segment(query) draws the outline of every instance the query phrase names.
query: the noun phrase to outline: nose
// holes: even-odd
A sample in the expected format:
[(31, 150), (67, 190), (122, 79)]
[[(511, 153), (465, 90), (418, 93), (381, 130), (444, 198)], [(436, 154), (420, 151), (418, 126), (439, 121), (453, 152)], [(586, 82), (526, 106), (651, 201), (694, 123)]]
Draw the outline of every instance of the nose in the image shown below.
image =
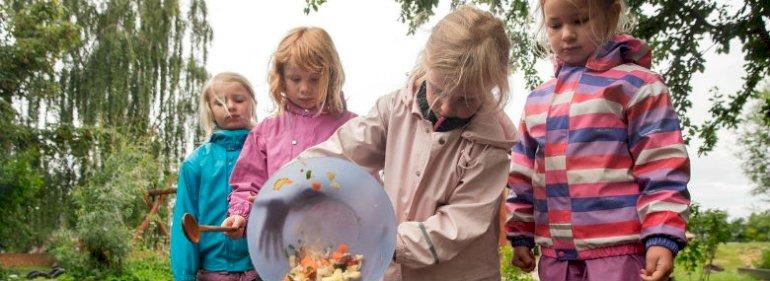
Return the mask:
[(567, 42), (574, 41), (576, 38), (576, 34), (574, 29), (575, 28), (569, 25), (565, 25), (562, 30), (562, 40)]
[(451, 103), (447, 102), (448, 101), (443, 101), (440, 106), (439, 109), (439, 115), (440, 115), (444, 117), (453, 117), (455, 114), (455, 110)]
[(226, 102), (227, 107), (228, 111), (235, 111), (236, 107), (235, 109), (235, 102), (232, 102), (234, 101), (228, 99)]
[(305, 81), (304, 81), (300, 83), (299, 91), (302, 97), (306, 97), (310, 90), (310, 86), (309, 82)]

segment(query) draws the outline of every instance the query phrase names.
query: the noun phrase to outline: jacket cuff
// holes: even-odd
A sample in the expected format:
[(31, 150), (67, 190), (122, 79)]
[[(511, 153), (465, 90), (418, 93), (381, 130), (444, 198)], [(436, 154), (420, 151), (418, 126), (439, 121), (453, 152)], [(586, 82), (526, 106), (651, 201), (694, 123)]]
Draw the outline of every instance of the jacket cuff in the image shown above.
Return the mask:
[(535, 247), (535, 245), (534, 238), (530, 237), (520, 236), (513, 237), (509, 236), (508, 239), (511, 243), (512, 248), (513, 247), (522, 247), (522, 246), (530, 248), (530, 249)]
[(671, 251), (672, 255), (676, 256), (681, 249), (682, 248), (676, 240), (669, 237), (665, 235), (656, 235), (650, 237), (645, 240), (645, 249), (649, 249), (652, 246), (660, 246), (666, 248)]
[(232, 204), (228, 210), (228, 217), (234, 215), (238, 215), (243, 217), (248, 220), (248, 217), (250, 212), (251, 204), (246, 202), (240, 202), (238, 203)]

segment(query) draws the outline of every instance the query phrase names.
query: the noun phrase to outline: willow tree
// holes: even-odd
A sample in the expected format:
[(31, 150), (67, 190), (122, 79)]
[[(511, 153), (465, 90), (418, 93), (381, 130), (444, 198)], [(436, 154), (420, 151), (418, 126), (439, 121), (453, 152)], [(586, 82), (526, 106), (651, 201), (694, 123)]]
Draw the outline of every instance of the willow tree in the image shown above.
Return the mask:
[[(69, 191), (91, 174), (99, 172), (100, 165), (119, 138), (140, 138), (151, 147), (151, 154), (162, 164), (160, 174), (169, 175), (185, 152), (187, 145), (197, 134), (194, 118), (197, 104), (196, 93), (208, 75), (204, 67), (212, 35), (204, 0), (177, 1), (173, 0), (7, 0), (0, 3), (0, 127), (0, 160), (19, 168), (2, 170), (4, 179), (20, 178), (12, 184), (0, 184), (3, 198), (9, 194), (29, 194), (29, 182), (37, 183), (42, 178), (36, 202), (23, 202), (24, 212), (16, 212), (33, 219), (40, 216), (49, 218), (43, 226), (56, 225), (55, 217), (59, 211), (66, 211)], [(11, 229), (6, 221), (0, 221), (0, 229)], [(1, 242), (0, 248), (12, 247)]]
[(65, 55), (62, 61), (63, 67), (60, 76), (61, 94), (47, 101), (56, 111), (55, 122), (98, 127), (112, 127), (128, 135), (138, 135), (152, 134), (157, 142), (158, 153), (166, 164), (175, 164), (184, 152), (185, 144), (195, 133), (194, 118), (197, 90), (207, 77), (204, 65), (207, 58), (207, 48), (213, 33), (207, 23), (205, 2), (201, 0), (190, 1), (188, 12), (183, 14), (179, 0), (117, 0), (107, 1), (65, 0), (63, 4), (74, 16), (76, 24), (81, 27), (81, 43)]
[[(704, 140), (698, 152), (707, 153), (713, 149), (717, 141), (717, 132), (723, 128), (735, 128), (741, 121), (741, 112), (747, 102), (758, 98), (757, 84), (770, 74), (770, 35), (767, 22), (770, 22), (770, 1), (764, 0), (729, 1), (719, 0), (627, 0), (632, 15), (636, 17), (637, 24), (633, 34), (648, 41), (654, 48), (653, 56), (658, 63), (656, 71), (662, 74), (670, 88), (674, 105), (683, 125), (687, 130), (687, 141), (694, 135)], [(704, 52), (715, 47), (716, 53), (729, 53), (731, 41), (739, 41), (745, 62), (743, 66), (746, 73), (742, 89), (733, 93), (714, 92), (712, 99), (715, 103), (710, 110), (711, 116), (704, 124), (693, 124), (686, 113), (692, 105), (689, 98), (692, 94), (691, 79), (696, 74), (705, 70)], [(531, 89), (541, 82), (534, 68), (539, 53), (537, 45), (529, 34), (533, 26), (531, 14), (534, 7), (530, 5), (540, 1), (524, 0), (449, 0), (453, 8), (461, 4), (470, 3), (485, 7), (505, 21), (508, 33), (513, 42), (511, 57), (515, 59), (513, 66), (524, 73), (528, 85)], [(413, 34), (414, 30), (432, 17), (441, 0), (394, 0), (401, 5), (400, 20), (408, 25), (408, 32)], [(328, 0), (307, 0), (306, 13), (318, 8)], [(724, 2), (734, 2), (732, 6)]]

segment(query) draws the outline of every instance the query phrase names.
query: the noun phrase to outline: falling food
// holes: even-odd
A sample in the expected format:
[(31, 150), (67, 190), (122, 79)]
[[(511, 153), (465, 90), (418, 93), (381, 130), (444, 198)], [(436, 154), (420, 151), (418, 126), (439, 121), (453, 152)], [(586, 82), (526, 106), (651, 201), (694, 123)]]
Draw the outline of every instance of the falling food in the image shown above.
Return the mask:
[(315, 191), (319, 191), (321, 189), (322, 185), (320, 182), (315, 182), (315, 181), (311, 183), (311, 188)]
[(279, 191), (283, 186), (293, 184), (293, 181), (290, 179), (285, 177), (279, 179), (274, 183), (273, 187), (275, 191)]
[(341, 244), (333, 253), (330, 247), (321, 252), (313, 251), (303, 247), (298, 250), (292, 246), (289, 246), (289, 260), (290, 270), (282, 281), (349, 281), (360, 280), (361, 276), (361, 268), (363, 260), (363, 255), (351, 255), (347, 245)]
[(330, 183), (330, 187), (334, 188), (334, 189), (338, 190), (342, 187), (341, 186), (338, 182), (334, 181), (336, 177), (336, 174), (333, 172), (327, 172), (326, 176)]

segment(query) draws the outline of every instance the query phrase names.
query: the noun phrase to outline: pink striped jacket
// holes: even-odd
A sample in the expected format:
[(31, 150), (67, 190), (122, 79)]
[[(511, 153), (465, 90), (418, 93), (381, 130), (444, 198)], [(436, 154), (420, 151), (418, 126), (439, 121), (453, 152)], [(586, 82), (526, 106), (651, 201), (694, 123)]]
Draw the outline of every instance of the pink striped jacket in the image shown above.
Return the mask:
[(685, 228), (690, 197), (687, 188), (689, 177), (689, 159), (682, 139), (679, 121), (670, 101), (668, 90), (661, 77), (649, 69), (651, 59), (650, 50), (644, 42), (627, 35), (618, 35), (596, 52), (584, 66), (572, 66), (557, 62), (556, 77), (537, 88), (528, 96), (520, 126), (520, 142), (514, 146), (508, 185), (512, 192), (505, 204), (509, 214), (506, 224), (507, 235), (513, 246), (532, 246), (536, 243), (542, 247), (544, 255), (562, 260), (587, 259), (641, 253), (648, 247), (655, 245), (666, 247), (676, 254), (685, 244)]

